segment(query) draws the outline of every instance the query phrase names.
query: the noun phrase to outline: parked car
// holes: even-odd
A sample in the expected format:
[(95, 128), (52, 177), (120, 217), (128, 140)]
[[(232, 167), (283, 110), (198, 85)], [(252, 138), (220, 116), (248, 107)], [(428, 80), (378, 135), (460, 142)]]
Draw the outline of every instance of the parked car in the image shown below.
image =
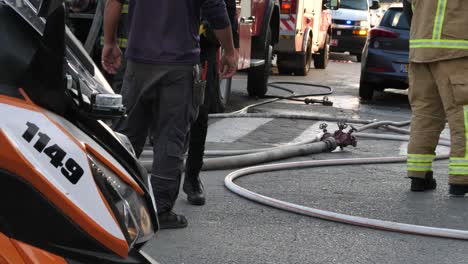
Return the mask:
[(393, 6), (388, 9), (378, 26), (372, 29), (369, 34), (366, 44), (363, 51), (363, 57), (361, 67), (361, 76), (360, 81), (359, 94), (362, 99), (368, 100), (372, 99), (375, 90), (381, 90), (388, 88), (406, 89), (408, 86), (409, 45), (409, 27), (407, 19), (403, 12), (402, 6)]
[(370, 10), (380, 9), (380, 4), (378, 0), (374, 0), (370, 2), (367, 0), (341, 0), (340, 6), (339, 10), (332, 11), (333, 33), (331, 44), (331, 52), (348, 52), (352, 55), (355, 55), (358, 61), (361, 62), (362, 51), (365, 44), (368, 33), (371, 27), (371, 19)]
[(275, 47), (275, 52), (277, 55), (277, 64), (279, 72), (287, 74), (292, 73), (299, 75), (307, 75), (313, 58), (315, 68), (324, 69), (328, 66), (329, 48), (332, 32), (332, 27), (330, 10), (336, 10), (339, 6), (339, 1), (323, 0), (283, 0), (281, 4), (281, 10), (280, 39), (278, 43)]

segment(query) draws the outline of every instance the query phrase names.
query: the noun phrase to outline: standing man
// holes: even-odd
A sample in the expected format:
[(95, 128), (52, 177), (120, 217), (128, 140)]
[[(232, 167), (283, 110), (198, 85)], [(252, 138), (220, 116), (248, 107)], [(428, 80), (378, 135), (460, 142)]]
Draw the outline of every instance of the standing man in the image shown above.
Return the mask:
[[(235, 74), (237, 67), (237, 56), (234, 48), (229, 20), (223, 0), (182, 0), (178, 1), (130, 0), (129, 7), (129, 31), (126, 55), (128, 61), (122, 90), (123, 102), (127, 109), (127, 117), (116, 124), (116, 130), (128, 136), (138, 156), (142, 153), (150, 127), (154, 146), (154, 156), (151, 176), (151, 181), (157, 205), (160, 228), (182, 228), (188, 226), (185, 216), (175, 214), (172, 210), (179, 191), (187, 135), (191, 124), (195, 120), (203, 95), (203, 87), (199, 86), (199, 37), (200, 9), (213, 26), (216, 35), (226, 52), (221, 60), (223, 71), (223, 77), (230, 77)], [(117, 44), (116, 31), (122, 7), (122, 0), (107, 0), (105, 13), (104, 32), (105, 39), (102, 57), (103, 68), (110, 73), (115, 74), (121, 63), (122, 54)]]
[[(201, 59), (202, 64), (207, 63), (208, 67), (206, 90), (204, 102), (199, 109), (199, 114), (197, 119), (191, 128), (190, 133), (188, 156), (186, 162), (185, 174), (183, 186), (183, 190), (187, 195), (188, 202), (193, 205), (205, 205), (205, 200), (204, 188), (199, 175), (202, 167), (208, 126), (208, 114), (214, 103), (210, 100), (213, 100), (217, 94), (214, 90), (219, 88), (216, 82), (220, 81), (216, 77), (218, 69), (217, 62), (217, 54), (219, 46), (219, 41), (213, 36), (211, 24), (207, 23), (206, 19), (202, 18), (202, 23), (203, 27), (201, 31)], [(234, 41), (234, 47), (238, 50), (239, 44), (238, 25), (236, 11), (236, 0), (224, 0), (232, 28), (232, 32)]]
[(413, 13), (411, 27), (409, 83), (409, 98), (413, 112), (407, 166), (412, 191), (424, 191), (436, 188), (436, 182), (433, 177), (432, 164), (435, 157), (435, 150), (441, 132), (445, 127), (446, 120), (448, 120), (451, 134), (451, 148), (449, 168), (449, 193), (454, 196), (464, 196), (468, 191), (468, 31), (464, 25), (468, 25), (468, 2), (464, 0), (405, 0), (405, 13)]

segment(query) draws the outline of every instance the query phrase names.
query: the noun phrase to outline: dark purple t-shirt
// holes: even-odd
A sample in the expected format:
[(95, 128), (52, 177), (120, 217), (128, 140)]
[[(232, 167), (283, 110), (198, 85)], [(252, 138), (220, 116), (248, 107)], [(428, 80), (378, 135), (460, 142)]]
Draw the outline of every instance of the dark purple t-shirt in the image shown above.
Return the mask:
[(144, 63), (159, 64), (189, 64), (191, 65), (199, 63), (199, 36), (200, 10), (210, 23), (216, 29), (222, 29), (230, 26), (230, 24), (225, 5), (224, 0), (130, 0), (129, 7), (129, 16), (128, 27), (129, 31), (128, 40), (128, 46), (126, 52), (127, 58)]

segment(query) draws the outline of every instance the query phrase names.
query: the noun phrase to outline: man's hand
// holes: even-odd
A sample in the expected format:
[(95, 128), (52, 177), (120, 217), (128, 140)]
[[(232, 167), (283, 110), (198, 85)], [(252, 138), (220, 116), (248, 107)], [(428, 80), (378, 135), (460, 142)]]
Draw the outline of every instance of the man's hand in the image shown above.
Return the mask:
[(230, 78), (235, 74), (237, 70), (238, 60), (238, 53), (235, 49), (231, 52), (224, 52), (223, 57), (222, 55), (221, 61), (222, 77), (223, 79)]
[(103, 48), (102, 55), (102, 60), (101, 62), (104, 69), (110, 74), (116, 74), (121, 65), (122, 61), (122, 53), (119, 47), (115, 44), (105, 44)]
[(230, 26), (223, 29), (215, 29), (213, 30), (215, 34), (223, 49), (224, 53), (221, 59), (222, 78), (229, 78), (233, 76), (237, 71), (238, 57), (238, 53), (234, 47), (231, 28)]
[(112, 74), (116, 74), (121, 65), (122, 61), (122, 53), (116, 43), (117, 38), (116, 34), (118, 25), (122, 10), (122, 3), (118, 0), (107, 0), (104, 12), (104, 45), (101, 58), (101, 63), (103, 67), (108, 73)]

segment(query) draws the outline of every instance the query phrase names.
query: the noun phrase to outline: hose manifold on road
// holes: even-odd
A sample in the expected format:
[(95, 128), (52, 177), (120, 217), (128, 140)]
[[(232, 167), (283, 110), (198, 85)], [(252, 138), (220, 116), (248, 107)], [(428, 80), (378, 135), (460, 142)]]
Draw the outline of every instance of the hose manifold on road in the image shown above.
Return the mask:
[[(313, 168), (328, 166), (363, 165), (398, 163), (406, 162), (406, 156), (397, 157), (366, 158), (346, 159), (315, 160), (263, 165), (243, 168), (229, 174), (225, 179), (225, 186), (231, 191), (247, 199), (282, 210), (327, 220), (364, 227), (396, 232), (444, 238), (468, 240), (468, 231), (408, 224), (368, 218), (337, 213), (303, 206), (265, 196), (236, 185), (234, 181), (239, 178), (254, 174), (274, 171)], [(328, 152), (337, 147), (335, 137), (330, 137), (320, 141), (325, 133), (321, 133), (308, 141), (273, 148), (254, 150), (242, 150), (233, 156), (233, 151), (211, 151), (218, 156), (225, 154), (230, 157), (224, 157), (204, 160), (205, 170), (212, 169), (220, 170), (248, 166), (273, 160), (282, 159), (299, 155), (307, 155)], [(360, 138), (405, 141), (409, 141), (409, 131), (400, 127), (410, 125), (409, 121), (400, 122), (350, 119), (309, 115), (295, 115), (272, 113), (257, 113), (249, 114), (236, 113), (232, 114), (216, 114), (211, 118), (279, 118), (324, 121), (364, 125), (357, 128), (351, 127), (358, 132), (351, 135)], [(379, 128), (405, 135), (364, 133), (362, 131)], [(439, 145), (450, 146), (450, 141), (446, 138), (440, 138)], [(142, 159), (145, 167), (149, 169), (151, 164), (147, 157)], [(437, 156), (437, 160), (447, 159), (448, 155)], [(340, 129), (342, 133), (347, 134)]]

